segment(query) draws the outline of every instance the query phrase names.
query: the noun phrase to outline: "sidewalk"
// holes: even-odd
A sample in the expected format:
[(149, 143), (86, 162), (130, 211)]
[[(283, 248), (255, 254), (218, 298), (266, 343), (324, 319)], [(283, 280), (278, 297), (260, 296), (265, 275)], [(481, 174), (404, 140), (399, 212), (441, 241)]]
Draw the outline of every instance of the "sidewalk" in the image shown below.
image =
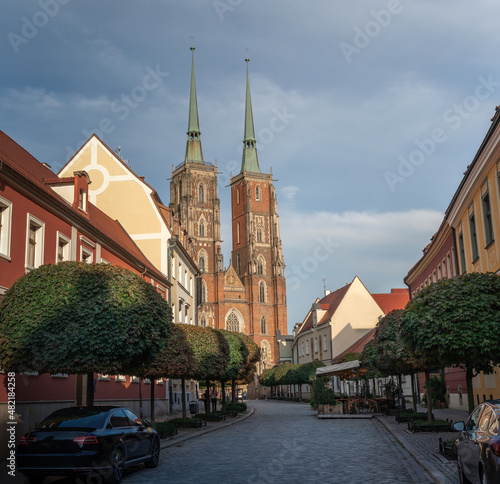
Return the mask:
[[(455, 484), (459, 483), (456, 461), (447, 459), (446, 457), (439, 454), (439, 437), (444, 441), (458, 436), (458, 432), (431, 432), (413, 433), (409, 431), (406, 423), (397, 423), (394, 417), (380, 416), (376, 416), (377, 419), (419, 464), (425, 468), (427, 472), (431, 475), (435, 482), (441, 484)], [(468, 412), (459, 410), (449, 409), (434, 409), (433, 412), (435, 419), (449, 420), (453, 422), (460, 421), (465, 421), (468, 417)], [(417, 410), (420, 412), (425, 412), (427, 408), (418, 406)]]

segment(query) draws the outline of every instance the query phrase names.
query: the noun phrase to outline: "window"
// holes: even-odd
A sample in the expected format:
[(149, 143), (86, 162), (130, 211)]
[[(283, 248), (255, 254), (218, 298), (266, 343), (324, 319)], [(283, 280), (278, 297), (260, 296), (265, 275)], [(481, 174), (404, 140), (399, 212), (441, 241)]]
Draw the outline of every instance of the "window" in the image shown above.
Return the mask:
[(57, 235), (57, 254), (56, 259), (57, 263), (70, 260), (70, 239), (64, 235), (58, 232)]
[(259, 227), (256, 232), (257, 243), (258, 242), (262, 242), (262, 231)]
[(257, 263), (257, 273), (258, 275), (262, 275), (263, 273), (263, 262), (261, 257), (259, 257)]
[(476, 227), (474, 209), (473, 205), (469, 210), (469, 225), (470, 237), (471, 249), (472, 263), (479, 257), (477, 240)]
[(83, 211), (86, 211), (86, 193), (84, 189), (80, 189), (79, 192), (78, 208)]
[(204, 203), (205, 201), (204, 192), (204, 188), (203, 184), (201, 184), (199, 185), (199, 189), (198, 198), (200, 203)]
[(459, 249), (460, 265), (460, 274), (464, 274), (466, 271), (466, 266), (465, 249), (464, 245), (463, 234), (461, 230), (459, 231), (458, 240)]
[(128, 419), (124, 414), (122, 409), (116, 409), (118, 410), (114, 411), (110, 419), (110, 425), (114, 428), (126, 427), (130, 426), (130, 424)]
[(315, 353), (318, 353), (318, 339), (319, 338), (315, 337), (314, 342), (314, 349)]
[(110, 381), (110, 375), (108, 374), (98, 374), (98, 380), (101, 381)]
[(303, 341), (301, 345), (302, 349), (302, 354), (304, 357), (305, 351), (304, 342)]
[(5, 257), (10, 258), (11, 235), (12, 207), (12, 203), (0, 196), (0, 255)]
[(233, 311), (229, 315), (226, 321), (226, 329), (229, 331), (239, 332), (239, 322), (237, 314)]
[(255, 190), (256, 200), (259, 201), (260, 201), (261, 197), (260, 186), (256, 186)]
[(202, 315), (200, 321), (200, 326), (205, 327), (207, 326), (206, 315)]
[(44, 230), (44, 223), (32, 216), (28, 215), (27, 241), (26, 260), (26, 268), (31, 269), (36, 268), (43, 264), (43, 252)]
[(240, 224), (238, 221), (237, 226), (237, 244), (241, 243), (240, 242)]
[(240, 254), (237, 254), (236, 260), (237, 264), (237, 265), (236, 269), (238, 274), (242, 273), (241, 272), (241, 259)]
[(259, 285), (259, 301), (260, 303), (264, 303), (265, 301), (265, 285), (263, 281), (261, 281)]
[(306, 355), (308, 355), (310, 350), (310, 345), (309, 340), (306, 340)]
[(90, 250), (83, 247), (81, 247), (81, 262), (88, 263), (92, 263), (93, 261), (93, 254)]
[(115, 381), (118, 382), (125, 382), (126, 380), (126, 376), (124, 375), (116, 375), (115, 377)]
[(178, 322), (181, 323), (183, 322), (182, 318), (183, 312), (183, 304), (182, 300), (179, 300), (178, 309)]
[(328, 348), (327, 343), (327, 336), (325, 335), (323, 335), (323, 351), (326, 352)]
[(200, 271), (205, 271), (205, 258), (203, 254), (200, 254), (199, 259), (199, 267)]
[(261, 321), (261, 334), (266, 334), (266, 320), (265, 316), (262, 316)]
[(131, 425), (134, 426), (142, 426), (144, 425), (142, 421), (135, 413), (128, 409), (126, 408), (122, 408), (123, 412), (125, 413), (129, 420)]
[(487, 182), (486, 182), (482, 189), (482, 207), (484, 228), (486, 245), (490, 244), (494, 240), (493, 231), (493, 225), (491, 213), (491, 207)]
[(201, 301), (203, 303), (205, 303), (207, 300), (207, 286), (205, 281), (203, 281), (202, 284)]
[(484, 406), (480, 406), (475, 409), (475, 410), (470, 416), (465, 426), (465, 430), (476, 430), (479, 419), (479, 416)]
[(203, 220), (201, 220), (199, 224), (199, 236), (201, 237), (205, 237), (205, 224)]
[(236, 190), (236, 194), (237, 204), (240, 204), (240, 190), (239, 186)]

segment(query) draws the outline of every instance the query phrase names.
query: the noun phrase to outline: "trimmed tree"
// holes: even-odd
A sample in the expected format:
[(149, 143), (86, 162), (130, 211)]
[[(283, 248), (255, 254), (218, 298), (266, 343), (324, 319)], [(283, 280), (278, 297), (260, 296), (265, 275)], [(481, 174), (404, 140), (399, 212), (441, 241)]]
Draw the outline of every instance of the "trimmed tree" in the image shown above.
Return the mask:
[[(431, 363), (434, 368), (442, 368), (456, 365), (465, 369), (466, 375), (469, 410), (474, 409), (472, 378), (480, 372), (491, 373), (500, 362), (500, 277), (492, 273), (470, 273), (450, 279), (443, 279), (428, 286), (415, 296), (409, 303), (402, 317), (402, 327), (408, 348), (417, 358)], [(429, 408), (432, 402), (427, 401)], [(427, 369), (432, 365), (426, 364)], [(428, 390), (430, 385), (426, 382)]]
[(231, 380), (232, 386), (232, 403), (235, 404), (236, 394), (236, 385), (237, 381), (246, 384), (250, 383), (252, 380), (256, 371), (257, 365), (260, 360), (261, 355), (261, 351), (258, 345), (248, 336), (242, 333), (238, 333), (239, 338), (241, 339), (246, 348), (246, 360), (237, 377)]
[(152, 286), (135, 273), (123, 268), (106, 264), (87, 264), (75, 262), (63, 262), (56, 265), (45, 265), (31, 271), (16, 281), (6, 293), (0, 305), (0, 345), (1, 365), (6, 371), (51, 373), (88, 374), (87, 404), (93, 404), (93, 373), (118, 374), (134, 374), (142, 365), (150, 363), (166, 344), (171, 320), (171, 309)]

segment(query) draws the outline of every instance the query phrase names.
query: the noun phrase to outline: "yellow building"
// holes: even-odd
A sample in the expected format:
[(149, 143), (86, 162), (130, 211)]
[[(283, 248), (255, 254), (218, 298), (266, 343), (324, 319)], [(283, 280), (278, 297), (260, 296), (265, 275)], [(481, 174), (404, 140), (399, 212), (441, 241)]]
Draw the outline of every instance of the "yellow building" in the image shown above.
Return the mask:
[[(491, 126), (472, 162), (468, 167), (446, 213), (446, 218), (454, 231), (459, 271), (460, 274), (475, 272), (492, 272), (500, 274), (500, 142), (500, 110), (497, 106)], [(481, 374), (473, 380), (475, 403), (491, 398), (500, 398), (500, 380), (498, 366), (495, 373), (490, 375)]]

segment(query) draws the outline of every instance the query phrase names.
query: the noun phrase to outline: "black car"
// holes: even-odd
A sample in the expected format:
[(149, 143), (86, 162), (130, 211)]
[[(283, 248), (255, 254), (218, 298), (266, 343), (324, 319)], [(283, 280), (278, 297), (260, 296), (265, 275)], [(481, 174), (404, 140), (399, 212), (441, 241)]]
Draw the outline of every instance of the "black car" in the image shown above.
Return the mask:
[(152, 429), (147, 420), (139, 418), (133, 411), (125, 407), (109, 406), (83, 406), (60, 409), (50, 415), (22, 438), (19, 443), (17, 453), (18, 470), (25, 473), (30, 483), (42, 483), (46, 476), (72, 476), (86, 474), (99, 475), (106, 482), (116, 484), (121, 481), (125, 468), (143, 463), (152, 468), (158, 465), (160, 453), (160, 440), (156, 431)]
[(500, 407), (500, 400), (490, 400), (482, 403), (475, 408), (466, 422), (457, 422), (452, 425), (454, 429), (460, 431), (459, 437), (456, 441), (458, 470), (461, 483), (488, 484), (500, 483), (500, 436), (499, 429)]

